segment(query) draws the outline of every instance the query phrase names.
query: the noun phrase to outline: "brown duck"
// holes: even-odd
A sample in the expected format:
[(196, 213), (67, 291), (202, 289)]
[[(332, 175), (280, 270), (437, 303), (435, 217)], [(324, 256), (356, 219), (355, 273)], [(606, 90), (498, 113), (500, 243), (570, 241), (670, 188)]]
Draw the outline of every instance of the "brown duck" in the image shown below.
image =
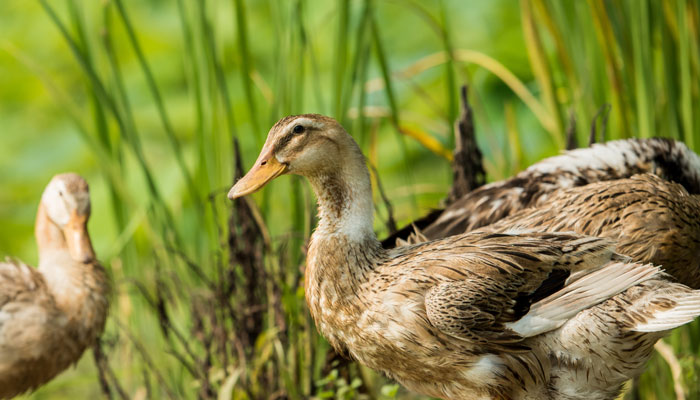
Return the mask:
[(54, 177), (45, 189), (38, 209), (35, 232), (39, 251), (39, 269), (32, 268), (20, 262), (10, 260), (0, 263), (0, 398), (9, 398), (42, 385), (79, 360), (84, 350), (93, 344), (103, 330), (108, 307), (108, 281), (104, 270), (97, 262), (87, 230), (87, 223), (90, 213), (88, 184), (77, 174), (62, 174)]
[(426, 239), (435, 239), (465, 232), (496, 222), (526, 208), (542, 206), (548, 207), (549, 196), (561, 188), (584, 187), (592, 183), (605, 181), (614, 186), (617, 180), (643, 173), (652, 173), (666, 180), (680, 184), (691, 194), (700, 194), (700, 157), (681, 142), (659, 138), (647, 139), (632, 139), (613, 141), (603, 144), (595, 144), (591, 147), (568, 151), (561, 155), (548, 158), (537, 163), (511, 178), (486, 185), (466, 194), (443, 210), (437, 210), (407, 226), (383, 241), (384, 247), (393, 247), (397, 240), (413, 243)]
[[(700, 207), (700, 196), (691, 193), (700, 193), (700, 158), (682, 143), (663, 139), (633, 140), (612, 142), (587, 149), (581, 149), (548, 159), (532, 166), (515, 178), (485, 186), (466, 195), (446, 209), (437, 219), (422, 230), (416, 228), (406, 237), (407, 229), (402, 234), (410, 244), (451, 235), (463, 229), (469, 229), (496, 222), (496, 226), (482, 229), (493, 231), (502, 231), (514, 228), (542, 231), (572, 231), (581, 234), (610, 238), (618, 241), (617, 251), (630, 257), (635, 261), (660, 265), (678, 281), (696, 289), (700, 287)], [(638, 171), (648, 171), (653, 173), (634, 175)], [(464, 217), (470, 212), (474, 212), (476, 216)], [(631, 174), (632, 178), (619, 178)]]
[(318, 198), (320, 220), (309, 247), (305, 283), (306, 300), (319, 330), (335, 348), (423, 394), (450, 399), (613, 399), (625, 381), (639, 372), (648, 357), (655, 341), (672, 328), (688, 322), (700, 313), (700, 294), (680, 284), (666, 281), (663, 273), (653, 266), (626, 262), (613, 251), (613, 243), (607, 239), (568, 233), (493, 233), (475, 232), (386, 251), (373, 233), (373, 209), (369, 173), (357, 144), (335, 120), (316, 114), (285, 117), (273, 127), (253, 168), (232, 188), (229, 197), (234, 198), (254, 192), (279, 175), (289, 172), (307, 177)]

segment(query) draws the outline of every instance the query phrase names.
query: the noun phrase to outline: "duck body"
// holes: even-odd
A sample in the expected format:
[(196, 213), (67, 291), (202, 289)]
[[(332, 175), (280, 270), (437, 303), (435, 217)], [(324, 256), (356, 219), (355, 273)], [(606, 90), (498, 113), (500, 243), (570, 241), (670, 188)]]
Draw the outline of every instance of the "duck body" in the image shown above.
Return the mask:
[[(615, 252), (611, 240), (572, 233), (504, 232), (474, 232), (393, 249), (384, 249), (373, 233), (373, 208), (369, 175), (359, 148), (343, 128), (332, 118), (312, 114), (283, 118), (272, 129), (254, 167), (231, 189), (230, 198), (248, 195), (283, 173), (295, 173), (308, 178), (319, 201), (319, 223), (309, 245), (305, 278), (305, 297), (318, 329), (337, 350), (423, 394), (448, 399), (613, 399), (625, 381), (637, 373), (648, 357), (655, 341), (670, 329), (693, 320), (700, 312), (700, 294), (682, 285), (664, 280), (665, 275), (654, 265), (631, 263)], [(622, 357), (629, 361), (617, 367), (615, 358)], [(612, 358), (602, 365), (596, 358), (600, 356)]]
[(33, 389), (47, 382), (74, 363), (78, 361), (84, 350), (93, 344), (103, 330), (107, 313), (109, 285), (105, 271), (95, 259), (85, 225), (89, 214), (89, 200), (86, 183), (76, 174), (63, 174), (55, 177), (45, 191), (37, 216), (36, 232), (40, 253), (39, 268), (35, 269), (21, 262), (8, 260), (0, 264), (0, 398), (9, 398)]
[[(412, 390), (435, 397), (453, 399), (560, 399), (548, 386), (552, 376), (549, 354), (566, 351), (570, 336), (545, 345), (539, 336), (529, 339), (507, 328), (507, 324), (523, 318), (528, 309), (526, 299), (558, 268), (567, 268), (554, 260), (565, 259), (565, 246), (573, 253), (567, 262), (577, 263), (590, 258), (602, 264), (613, 256), (607, 241), (568, 235), (492, 235), (473, 233), (386, 252), (378, 248), (376, 242), (349, 244), (346, 238), (333, 238), (330, 244), (322, 240), (314, 240), (309, 250), (306, 281), (306, 295), (310, 310), (320, 331), (339, 352), (347, 354), (361, 363), (382, 372)], [(343, 272), (336, 261), (340, 256), (366, 266), (365, 272)], [(367, 248), (375, 248), (373, 265), (369, 267), (364, 258)], [(344, 250), (337, 250), (337, 240), (345, 242)], [(656, 273), (648, 270), (641, 275), (645, 278)], [(578, 398), (594, 399), (608, 397), (592, 397), (587, 394)], [(598, 350), (604, 351), (609, 344), (604, 343)], [(572, 250), (581, 245), (584, 250)]]
[(630, 139), (613, 141), (602, 144), (595, 144), (590, 147), (568, 151), (560, 155), (544, 159), (509, 179), (488, 184), (469, 192), (442, 210), (437, 210), (413, 223), (420, 229), (420, 238), (415, 237), (413, 226), (408, 226), (382, 241), (386, 247), (393, 247), (397, 240), (406, 240), (410, 243), (415, 243), (423, 239), (435, 239), (465, 232), (494, 223), (524, 209), (535, 207), (547, 207), (550, 196), (558, 190), (585, 186), (602, 181), (614, 186), (616, 180), (628, 178), (637, 174), (651, 173), (665, 180), (679, 183), (689, 194), (700, 194), (700, 157), (681, 142), (660, 138), (646, 139)]
[[(602, 239), (563, 234), (495, 234), (476, 232), (434, 241), (390, 250), (383, 250), (375, 240), (356, 242), (343, 234), (313, 238), (308, 255), (305, 292), (309, 308), (319, 330), (338, 351), (396, 380), (409, 389), (438, 398), (455, 399), (615, 399), (626, 381), (640, 374), (651, 355), (655, 342), (678, 324), (678, 320), (651, 332), (638, 332), (637, 327), (683, 305), (693, 308), (691, 315), (680, 315), (686, 323), (700, 310), (700, 294), (680, 284), (669, 282), (663, 273), (651, 271), (649, 264), (629, 274), (614, 269), (628, 268), (630, 264), (612, 263), (611, 243)], [(561, 327), (539, 334), (526, 329), (509, 329), (528, 315), (530, 301), (548, 294), (563, 301), (555, 315), (566, 315), (570, 302), (559, 290), (570, 265), (607, 266), (588, 291), (602, 290), (608, 299), (600, 303), (587, 299), (589, 307), (567, 318)], [(602, 289), (598, 286), (617, 279), (622, 286)], [(560, 281), (549, 288), (544, 282), (559, 277)]]

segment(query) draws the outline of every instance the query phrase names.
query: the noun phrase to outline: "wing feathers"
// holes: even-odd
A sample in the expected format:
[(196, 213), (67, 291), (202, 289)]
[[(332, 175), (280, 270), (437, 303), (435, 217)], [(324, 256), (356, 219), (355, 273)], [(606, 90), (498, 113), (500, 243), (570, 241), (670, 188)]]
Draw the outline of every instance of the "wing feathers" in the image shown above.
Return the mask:
[(634, 285), (651, 278), (661, 273), (660, 269), (650, 264), (636, 264), (610, 263), (603, 268), (580, 278), (548, 297), (532, 305), (529, 312), (522, 318), (515, 322), (506, 324), (506, 326), (523, 337), (531, 337), (558, 328), (580, 311), (593, 306), (625, 290)]
[(636, 325), (633, 330), (639, 332), (659, 332), (669, 330), (690, 322), (700, 315), (700, 291), (695, 291), (682, 293), (680, 298), (674, 298), (675, 304), (672, 308), (658, 311), (652, 314), (652, 317), (643, 322)]

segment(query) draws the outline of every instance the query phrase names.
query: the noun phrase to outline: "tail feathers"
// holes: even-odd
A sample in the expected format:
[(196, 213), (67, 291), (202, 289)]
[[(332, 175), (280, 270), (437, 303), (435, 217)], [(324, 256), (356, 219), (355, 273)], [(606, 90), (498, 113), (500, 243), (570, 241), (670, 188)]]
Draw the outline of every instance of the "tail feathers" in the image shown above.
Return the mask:
[(650, 317), (634, 326), (633, 330), (639, 332), (661, 332), (673, 329), (690, 322), (700, 315), (700, 290), (696, 290), (676, 294), (676, 297), (671, 299), (675, 304), (670, 308), (664, 308), (652, 313)]
[(602, 268), (580, 277), (557, 292), (532, 305), (528, 313), (518, 321), (508, 324), (509, 328), (524, 337), (531, 337), (560, 327), (580, 311), (596, 305), (624, 291), (632, 286), (647, 280), (661, 273), (660, 269), (650, 264), (625, 263), (613, 262)]

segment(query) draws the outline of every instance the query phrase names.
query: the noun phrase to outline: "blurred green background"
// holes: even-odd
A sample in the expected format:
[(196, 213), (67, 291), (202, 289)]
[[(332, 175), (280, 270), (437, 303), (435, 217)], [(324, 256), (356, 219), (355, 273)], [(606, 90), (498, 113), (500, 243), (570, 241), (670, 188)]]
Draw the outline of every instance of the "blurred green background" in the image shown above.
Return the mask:
[[(303, 246), (314, 224), (314, 198), (308, 187), (295, 177), (282, 178), (253, 198), (265, 227), (259, 246), (261, 274), (255, 299), (258, 327), (250, 347), (240, 350), (207, 344), (207, 334), (240, 344), (237, 317), (220, 315), (207, 322), (200, 315), (217, 315), (219, 308), (251, 303), (250, 294), (235, 283), (253, 280), (235, 261), (228, 262), (236, 244), (226, 243), (237, 228), (226, 223), (232, 207), (223, 194), (234, 179), (233, 139), (239, 140), (244, 170), (254, 161), (270, 126), (279, 118), (292, 113), (318, 112), (336, 117), (354, 135), (377, 172), (400, 226), (439, 205), (451, 184), (452, 125), (458, 114), (458, 85), (469, 84), (478, 138), (490, 180), (502, 179), (564, 148), (566, 127), (573, 127), (583, 146), (600, 110), (608, 110), (607, 138), (663, 136), (682, 140), (695, 150), (700, 144), (700, 75), (699, 2), (690, 0), (649, 1), (465, 0), (426, 1), (398, 0), (187, 0), (153, 1), (3, 0), (0, 5), (0, 252), (34, 264), (38, 258), (32, 234), (34, 216), (42, 188), (56, 172), (75, 171), (88, 178), (94, 209), (89, 228), (97, 251), (116, 283), (104, 347), (124, 395), (135, 398), (304, 398), (308, 396), (346, 398), (412, 398), (410, 394), (360, 367), (325, 360), (326, 344), (316, 333), (304, 307), (302, 284)], [(92, 358), (86, 353), (79, 365), (31, 395), (36, 398), (96, 397), (100, 391)], [(683, 367), (682, 384), (689, 399), (700, 394), (697, 371), (700, 330), (697, 325), (677, 331), (670, 340)], [(657, 357), (630, 397), (675, 399), (669, 367)], [(376, 230), (383, 236), (389, 210), (375, 192), (377, 207)]]

